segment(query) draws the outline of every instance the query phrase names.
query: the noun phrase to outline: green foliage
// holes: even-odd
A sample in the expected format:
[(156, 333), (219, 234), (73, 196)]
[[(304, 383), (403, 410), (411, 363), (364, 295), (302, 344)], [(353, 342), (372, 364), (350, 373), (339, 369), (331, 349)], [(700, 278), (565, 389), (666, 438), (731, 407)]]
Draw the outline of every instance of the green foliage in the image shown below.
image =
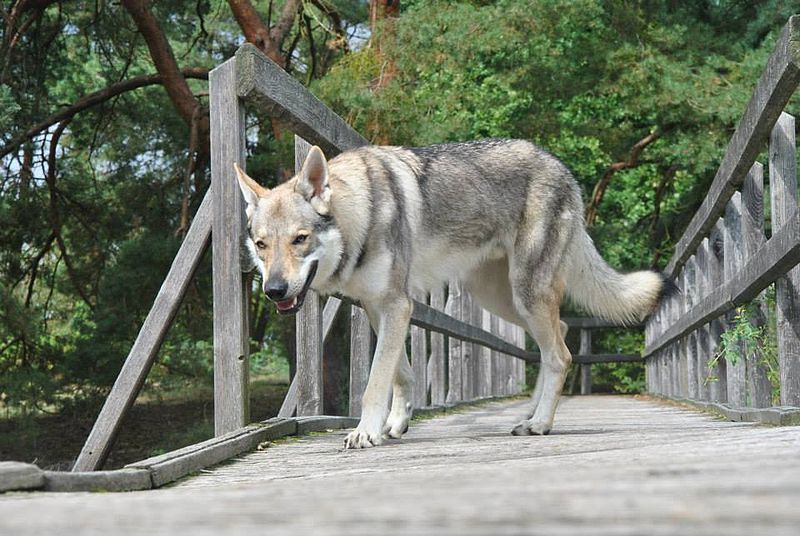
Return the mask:
[[(736, 366), (748, 356), (755, 356), (759, 365), (765, 368), (772, 388), (773, 403), (780, 404), (780, 373), (778, 359), (775, 284), (769, 286), (762, 296), (747, 304), (736, 308), (732, 320), (724, 331), (717, 351), (708, 364), (708, 368), (715, 368), (720, 359), (724, 359), (727, 363)], [(709, 377), (707, 381), (717, 381), (717, 378)]]

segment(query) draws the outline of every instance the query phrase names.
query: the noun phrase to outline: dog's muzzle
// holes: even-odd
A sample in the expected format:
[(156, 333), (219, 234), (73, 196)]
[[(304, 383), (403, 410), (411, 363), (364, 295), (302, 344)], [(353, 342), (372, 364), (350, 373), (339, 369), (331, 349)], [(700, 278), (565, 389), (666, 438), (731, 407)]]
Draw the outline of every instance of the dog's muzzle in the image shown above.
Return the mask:
[(309, 274), (300, 292), (292, 298), (275, 302), (277, 310), (281, 314), (294, 314), (302, 307), (307, 292), (315, 276), (318, 265), (318, 261), (314, 260), (309, 270)]

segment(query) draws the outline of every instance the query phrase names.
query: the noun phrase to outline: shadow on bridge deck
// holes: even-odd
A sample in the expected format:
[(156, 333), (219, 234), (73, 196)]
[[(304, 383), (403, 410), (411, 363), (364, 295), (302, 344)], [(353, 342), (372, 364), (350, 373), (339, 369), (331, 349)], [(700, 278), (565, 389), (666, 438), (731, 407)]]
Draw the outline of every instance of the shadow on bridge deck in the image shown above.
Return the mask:
[(286, 440), (160, 490), (115, 494), (53, 494), (17, 493), (0, 496), (0, 533), (20, 536), (30, 534), (251, 534), (264, 532), (294, 534), (382, 534), (390, 531), (405, 534), (798, 534), (800, 511), (800, 427), (770, 427), (720, 421), (708, 415), (633, 397), (592, 396), (562, 399), (553, 433), (546, 437), (514, 437), (507, 433), (525, 411), (525, 401), (496, 401), (459, 413), (415, 422), (405, 439), (363, 451), (343, 451), (343, 431)]

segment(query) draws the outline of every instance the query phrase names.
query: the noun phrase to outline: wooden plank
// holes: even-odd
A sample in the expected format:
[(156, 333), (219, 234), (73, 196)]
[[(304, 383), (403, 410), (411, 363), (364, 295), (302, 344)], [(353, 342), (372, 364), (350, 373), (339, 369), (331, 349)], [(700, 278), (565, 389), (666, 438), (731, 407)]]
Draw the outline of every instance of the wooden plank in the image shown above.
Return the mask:
[(346, 122), (327, 107), (296, 80), (268, 58), (252, 44), (245, 44), (236, 51), (236, 71), (238, 96), (262, 109), (272, 117), (279, 120), (295, 133), (311, 143), (319, 146), (329, 158), (342, 151), (369, 144), (367, 140), (350, 127)]
[(24, 490), (37, 489), (44, 486), (44, 472), (38, 466), (26, 463), (11, 461), (0, 461), (0, 493), (17, 490)]
[(291, 382), (288, 390), (277, 416), (283, 418), (287, 418), (292, 417), (296, 414), (298, 394), (297, 393), (298, 380), (296, 374)]
[[(492, 395), (497, 396), (502, 395), (503, 381), (503, 366), (504, 356), (495, 349), (492, 349)], [(501, 335), (501, 322), (504, 321), (495, 315), (492, 315), (490, 329), (490, 333), (498, 337)]]
[(644, 323), (627, 324), (625, 325), (612, 321), (604, 319), (592, 317), (564, 317), (560, 319), (567, 324), (570, 329), (599, 329), (619, 327), (633, 328), (644, 327)]
[[(445, 404), (446, 394), (445, 342), (445, 336), (436, 332), (430, 332), (430, 340), (431, 348), (429, 360), (429, 372), (428, 376), (430, 387), (430, 391), (431, 405), (437, 406)], [(445, 306), (444, 289), (440, 287), (434, 290), (430, 296), (430, 307), (436, 310), (443, 311)]]
[[(462, 339), (461, 351), (462, 355), (462, 400), (471, 400), (475, 398), (475, 391), (474, 376), (475, 362), (474, 364), (476, 346), (473, 341), (467, 341)], [(462, 290), (461, 312), (460, 319), (467, 325), (471, 327), (475, 327), (473, 323), (472, 296), (466, 290)]]
[[(461, 300), (462, 295), (450, 288), (452, 300), (448, 297), (448, 305), (443, 313), (416, 301), (412, 313), (411, 324), (444, 334), (451, 338), (450, 343), (451, 350), (454, 346), (452, 338), (456, 338), (471, 343), (476, 343), (522, 359), (528, 360), (532, 359), (532, 354), (478, 327), (473, 326), (456, 318), (452, 311), (451, 303)], [(454, 372), (451, 367), (451, 377)]]
[[(581, 382), (580, 385), (580, 393), (583, 395), (591, 394), (592, 388), (591, 364), (580, 365)], [(579, 354), (591, 354), (592, 350), (592, 336), (591, 331), (583, 328), (580, 332), (580, 345)]]
[[(487, 397), (492, 395), (492, 350), (482, 345), (479, 350), (479, 370), (477, 375), (478, 379), (478, 395), (482, 397)], [(491, 313), (481, 308), (481, 326), (484, 331), (491, 333)]]
[(211, 150), (211, 175), (213, 195), (212, 243), (213, 249), (213, 303), (215, 422), (215, 435), (221, 435), (244, 426), (249, 420), (249, 372), (247, 320), (246, 279), (242, 277), (239, 249), (244, 237), (246, 223), (242, 197), (232, 163), (237, 162), (243, 169), (245, 164), (245, 126), (244, 109), (236, 96), (234, 60), (229, 60), (209, 73)]
[[(448, 390), (446, 400), (447, 404), (453, 404), (463, 400), (462, 391), (462, 356), (461, 352), (462, 342), (458, 336), (465, 330), (464, 326), (459, 326), (461, 329), (450, 332), (440, 331), (441, 327), (458, 323), (463, 324), (460, 320), (461, 313), (462, 291), (461, 286), (456, 282), (450, 282), (444, 315), (434, 310), (428, 314), (431, 318), (427, 327), (448, 336)], [(423, 309), (414, 304), (414, 309), (411, 315), (418, 310), (422, 313)]]
[[(787, 406), (800, 406), (800, 267), (795, 266), (776, 281), (776, 312), (781, 404)], [(797, 199), (797, 173), (795, 127), (795, 118), (783, 112), (771, 134), (769, 152), (772, 229), (781, 229), (797, 217), (798, 206)]]
[(129, 468), (109, 471), (71, 472), (45, 471), (45, 490), (53, 492), (117, 492), (146, 490), (153, 488), (150, 470)]
[(350, 327), (350, 367), (349, 400), (349, 415), (355, 417), (361, 415), (362, 399), (368, 380), (373, 351), (373, 342), (374, 336), (367, 315), (364, 310), (356, 306), (351, 306)]
[[(752, 258), (758, 255), (766, 240), (764, 232), (763, 189), (764, 182), (763, 173), (763, 166), (759, 163), (755, 163), (746, 178), (742, 190), (742, 253), (743, 263), (747, 264)], [(768, 377), (768, 369), (763, 362), (761, 350), (758, 346), (746, 345), (745, 352), (747, 375), (747, 396), (749, 405), (757, 408), (768, 407), (772, 405), (771, 384)], [(763, 293), (756, 297), (756, 306), (751, 308), (755, 315), (752, 321), (756, 330), (764, 325), (767, 317), (766, 300)]]
[[(323, 413), (323, 332), (323, 328), (321, 304), (319, 295), (314, 290), (308, 290), (306, 296), (304, 305), (296, 315), (296, 370), (298, 399), (297, 400), (297, 416), (319, 415)], [(299, 136), (295, 136), (295, 172), (300, 171), (311, 147), (309, 143)]]
[[(725, 402), (727, 398), (727, 383), (726, 360), (717, 358), (721, 337), (726, 327), (723, 323), (724, 315), (711, 320), (709, 326), (708, 355), (710, 360), (709, 369), (709, 375), (711, 379), (709, 386), (710, 402)], [(718, 219), (710, 234), (709, 239), (708, 271), (710, 288), (718, 288), (723, 285), (723, 251), (724, 223), (722, 219)], [(680, 396), (676, 391), (673, 396)]]
[(330, 334), (333, 323), (342, 304), (342, 300), (334, 296), (331, 296), (327, 298), (322, 314), (322, 333), (323, 343), (327, 341)]
[[(724, 234), (723, 277), (726, 282), (731, 280), (734, 276), (738, 267), (743, 264), (741, 219), (742, 215), (741, 194), (737, 191), (731, 199), (726, 208), (724, 220)], [(744, 357), (744, 345), (739, 345), (741, 356), (735, 363), (727, 363), (726, 369), (727, 373), (727, 401), (735, 407), (743, 407), (747, 405), (746, 361)], [(732, 326), (735, 321), (735, 311), (730, 311), (727, 316), (727, 326)]]
[(745, 111), (728, 145), (727, 151), (706, 197), (681, 238), (676, 245), (675, 252), (666, 270), (668, 274), (673, 275), (698, 246), (722, 213), (729, 199), (742, 183), (779, 116), (800, 82), (800, 48), (796, 44), (800, 39), (800, 17), (793, 15), (785, 26), (758, 82)]
[(209, 191), (205, 196), (175, 257), (162, 285), (112, 388), (73, 467), (73, 471), (92, 471), (101, 467), (106, 459), (119, 427), (127, 412), (135, 400), (157, 356), (158, 352), (172, 322), (179, 309), (188, 286), (209, 244), (211, 232), (213, 194)]
[[(708, 383), (708, 372), (710, 327), (707, 323), (703, 323), (697, 330), (697, 362), (698, 384), (698, 400), (708, 400), (710, 395), (710, 391)], [(701, 300), (707, 297), (711, 288), (708, 277), (708, 263), (709, 249), (708, 238), (705, 238), (697, 250), (695, 257), (696, 265), (695, 280), (698, 296)]]
[(201, 469), (220, 463), (246, 451), (254, 450), (260, 443), (295, 434), (297, 430), (297, 422), (293, 419), (289, 420), (276, 418), (258, 424), (250, 425), (194, 445), (128, 465), (126, 469), (146, 469), (150, 472), (153, 487), (160, 487)]
[[(426, 330), (423, 328), (412, 326), (409, 328), (411, 341), (410, 345), (411, 351), (411, 364), (414, 381), (412, 391), (412, 404), (414, 408), (420, 408), (428, 406), (427, 385), (427, 354), (428, 354)], [(420, 293), (414, 295), (414, 299), (424, 305), (427, 301), (427, 295)]]

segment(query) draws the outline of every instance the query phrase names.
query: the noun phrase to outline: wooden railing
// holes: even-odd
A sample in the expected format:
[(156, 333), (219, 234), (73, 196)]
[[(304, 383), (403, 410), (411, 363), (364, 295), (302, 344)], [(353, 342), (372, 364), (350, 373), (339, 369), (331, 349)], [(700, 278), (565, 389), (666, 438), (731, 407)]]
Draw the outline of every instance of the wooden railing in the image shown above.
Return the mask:
[[(240, 265), (240, 248), (246, 234), (244, 210), (232, 163), (246, 164), (245, 108), (257, 107), (295, 132), (295, 159), (298, 170), (311, 144), (320, 145), (328, 158), (368, 142), (253, 45), (243, 45), (234, 56), (209, 73), (212, 184), (199, 209), (115, 383), (74, 466), (76, 472), (98, 470), (104, 462), (123, 419), (141, 389), (198, 264), (209, 245), (213, 248), (214, 418), (216, 436), (229, 436), (249, 424), (248, 306), (250, 287)], [(428, 296), (417, 296), (412, 315), (410, 356), (415, 380), (412, 405), (417, 408), (452, 404), (486, 397), (512, 395), (525, 389), (525, 362), (538, 363), (539, 355), (525, 350), (525, 331), (478, 308), (457, 284)], [(310, 290), (296, 321), (296, 373), (279, 413), (279, 417), (319, 415), (323, 413), (322, 348), (343, 305), (350, 314), (350, 344), (349, 414), (359, 416), (361, 395), (366, 385), (372, 353), (372, 333), (362, 308), (332, 296), (323, 305), (319, 297)], [(581, 349), (573, 362), (582, 365), (583, 391), (590, 391), (590, 363), (641, 360), (639, 355), (591, 354), (590, 329), (610, 326), (594, 319), (567, 319), (567, 325), (583, 330)]]
[[(765, 408), (773, 405), (773, 389), (762, 349), (752, 343), (740, 344), (741, 359), (728, 361), (721, 355), (722, 334), (741, 318), (735, 318), (737, 308), (756, 300), (750, 319), (755, 329), (764, 329), (768, 316), (775, 314), (779, 373), (779, 403), (783, 406), (800, 406), (800, 267), (800, 216), (798, 212), (795, 130), (795, 118), (782, 112), (800, 82), (800, 16), (794, 16), (787, 22), (734, 134), (705, 200), (678, 242), (667, 271), (683, 291), (664, 302), (646, 325), (646, 365), (648, 390), (655, 394), (715, 404), (734, 418), (757, 418), (765, 412), (736, 411), (742, 408)], [(765, 229), (764, 169), (756, 160), (767, 143), (771, 237), (767, 239)], [(767, 311), (768, 303), (761, 294), (774, 282), (776, 290), (774, 312)]]

